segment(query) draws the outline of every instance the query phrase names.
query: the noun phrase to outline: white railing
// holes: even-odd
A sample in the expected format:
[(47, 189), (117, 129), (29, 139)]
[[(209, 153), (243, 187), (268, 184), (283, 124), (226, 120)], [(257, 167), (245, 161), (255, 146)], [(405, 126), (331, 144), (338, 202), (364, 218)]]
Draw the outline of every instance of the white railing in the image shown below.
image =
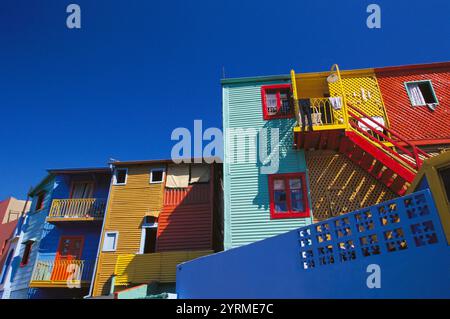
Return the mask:
[(106, 204), (106, 199), (86, 198), (88, 199), (57, 199), (53, 200), (49, 215), (49, 218), (97, 218), (95, 219), (103, 218), (105, 210)]

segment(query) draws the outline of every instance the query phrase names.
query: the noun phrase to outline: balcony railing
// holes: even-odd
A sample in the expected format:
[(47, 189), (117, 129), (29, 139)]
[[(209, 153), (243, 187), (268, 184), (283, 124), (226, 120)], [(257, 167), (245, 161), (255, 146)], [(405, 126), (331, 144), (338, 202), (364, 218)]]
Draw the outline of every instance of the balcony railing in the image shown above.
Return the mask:
[(70, 260), (66, 259), (62, 260), (57, 260), (53, 259), (40, 258), (36, 263), (32, 276), (30, 287), (41, 287), (45, 286), (52, 287), (67, 286), (71, 284), (88, 284), (90, 281), (93, 273), (94, 265), (94, 260)]
[(51, 208), (49, 214), (48, 218), (53, 220), (64, 219), (101, 219), (103, 218), (106, 206), (106, 199), (100, 199), (88, 198), (86, 199), (57, 199), (53, 200)]
[[(341, 97), (335, 97), (333, 98), (313, 98), (308, 99), (310, 103), (310, 107), (312, 124), (315, 130), (321, 129), (326, 129), (337, 128), (341, 127), (344, 128), (345, 126), (343, 101)], [(298, 125), (301, 129), (304, 118), (303, 119), (299, 113), (298, 117)], [(305, 126), (308, 127), (308, 120), (305, 121)], [(332, 100), (335, 102), (331, 102)]]

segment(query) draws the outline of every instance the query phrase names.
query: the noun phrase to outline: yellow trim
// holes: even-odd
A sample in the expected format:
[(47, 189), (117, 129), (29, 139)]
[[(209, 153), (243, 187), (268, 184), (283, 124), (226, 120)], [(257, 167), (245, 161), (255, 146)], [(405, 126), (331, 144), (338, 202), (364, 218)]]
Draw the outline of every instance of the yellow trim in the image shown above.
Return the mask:
[[(320, 125), (314, 126), (314, 131), (321, 131), (330, 130), (343, 129), (347, 128), (345, 124), (333, 125), (329, 124), (331, 125)], [(297, 126), (296, 125), (293, 129), (294, 132), (302, 132), (301, 127)]]
[(298, 124), (300, 122), (299, 113), (298, 95), (297, 88), (295, 72), (292, 68), (291, 72), (291, 84), (293, 92), (294, 104), (294, 106), (295, 116)]
[(89, 217), (69, 218), (62, 218), (58, 217), (52, 218), (53, 217), (49, 217), (45, 220), (50, 223), (61, 222), (71, 222), (90, 221), (101, 221), (104, 219), (102, 218)]
[(422, 166), (408, 190), (407, 193), (409, 194), (415, 191), (419, 186), (423, 178), (426, 178), (436, 205), (447, 240), (447, 242), (450, 246), (450, 203), (447, 197), (442, 179), (438, 172), (439, 169), (450, 166), (450, 152), (445, 152), (437, 156), (425, 160)]
[[(66, 280), (62, 281), (53, 281), (50, 280), (46, 281), (31, 281), (29, 285), (30, 288), (69, 288)], [(78, 282), (83, 287), (89, 286), (90, 285), (90, 281), (82, 281), (80, 282), (76, 281), (72, 281), (71, 284), (75, 286)]]

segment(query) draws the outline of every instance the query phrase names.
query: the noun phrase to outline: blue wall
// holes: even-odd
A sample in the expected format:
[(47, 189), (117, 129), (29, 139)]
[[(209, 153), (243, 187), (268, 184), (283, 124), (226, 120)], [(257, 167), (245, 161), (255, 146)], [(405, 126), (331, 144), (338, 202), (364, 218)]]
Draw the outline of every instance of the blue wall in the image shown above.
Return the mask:
[[(180, 264), (177, 270), (177, 293), (179, 298), (450, 298), (450, 278), (448, 274), (450, 267), (450, 248), (447, 244), (440, 220), (429, 190), (425, 190), (397, 199), (316, 224), (248, 245)], [(368, 288), (367, 281), (372, 272), (367, 266), (376, 264), (380, 267), (380, 288)], [(377, 241), (367, 245), (363, 244), (368, 235), (377, 235)], [(402, 229), (404, 235), (391, 237), (387, 236), (395, 229)], [(407, 249), (400, 249), (399, 242), (407, 243)], [(360, 218), (370, 211), (372, 217), (365, 219)], [(355, 258), (341, 259), (341, 256), (351, 256)], [(351, 240), (354, 244), (341, 246)], [(392, 243), (396, 250), (388, 249)], [(331, 253), (326, 247), (332, 247)]]

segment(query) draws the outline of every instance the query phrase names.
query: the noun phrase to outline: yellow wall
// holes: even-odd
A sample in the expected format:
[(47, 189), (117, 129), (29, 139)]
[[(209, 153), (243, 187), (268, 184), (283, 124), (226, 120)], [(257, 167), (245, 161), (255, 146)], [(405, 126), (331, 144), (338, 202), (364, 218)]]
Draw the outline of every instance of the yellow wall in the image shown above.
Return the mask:
[(138, 284), (149, 283), (152, 281), (156, 281), (164, 283), (171, 283), (176, 281), (176, 266), (180, 263), (213, 253), (211, 250), (205, 250), (201, 251), (187, 251), (165, 252), (139, 255), (131, 254), (122, 255), (118, 256), (115, 272), (117, 276), (116, 275), (115, 286), (125, 286), (131, 284)]
[(113, 252), (101, 252), (98, 261), (94, 282), (93, 296), (107, 295), (110, 291), (111, 278), (114, 273), (117, 257), (119, 254), (134, 254), (139, 251), (141, 235), (141, 224), (147, 213), (161, 210), (163, 201), (163, 191), (164, 183), (154, 184), (149, 184), (150, 174), (150, 168), (165, 167), (165, 164), (155, 165), (136, 165), (128, 166), (128, 176), (126, 185), (112, 185), (111, 192), (108, 201), (108, 208), (106, 213), (100, 248), (102, 248), (105, 231), (119, 231), (117, 251)]

